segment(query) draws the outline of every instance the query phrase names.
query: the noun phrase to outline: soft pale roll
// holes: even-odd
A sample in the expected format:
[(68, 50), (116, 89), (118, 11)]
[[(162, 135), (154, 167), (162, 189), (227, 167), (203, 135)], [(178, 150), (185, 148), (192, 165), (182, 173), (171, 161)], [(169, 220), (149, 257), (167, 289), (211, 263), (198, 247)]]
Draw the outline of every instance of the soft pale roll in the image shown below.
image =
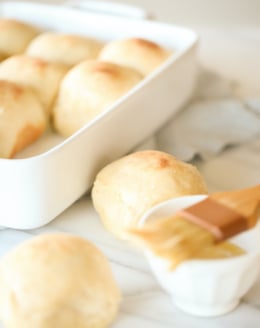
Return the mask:
[(171, 52), (165, 49), (158, 44), (149, 40), (144, 39), (140, 38), (130, 38), (128, 39), (124, 39), (116, 40), (109, 42), (104, 46), (99, 55), (99, 59), (134, 68), (140, 72), (145, 76), (149, 74), (161, 64), (170, 56)]
[(0, 80), (0, 157), (5, 158), (10, 158), (40, 137), (46, 127), (47, 121), (43, 106), (38, 98), (32, 90), (28, 88), (16, 85), (16, 84), (6, 81)]
[(15, 248), (2, 259), (0, 265), (0, 318), (6, 328), (106, 328), (113, 321), (117, 313), (120, 300), (120, 292), (111, 270), (108, 260), (94, 245), (82, 238), (66, 234), (48, 234), (35, 237)]
[(16, 55), (9, 58), (3, 61), (0, 65), (0, 79), (7, 80), (12, 82), (29, 87), (34, 91), (41, 101), (44, 106), (47, 115), (49, 114), (50, 110), (55, 98), (61, 81), (68, 69), (65, 65), (50, 62), (37, 58), (25, 55)]
[(75, 132), (98, 115), (105, 110), (117, 100), (137, 84), (143, 77), (135, 70), (110, 63), (93, 60), (93, 61), (88, 60), (79, 64), (70, 70), (65, 76), (61, 84), (56, 103), (53, 110), (54, 126), (57, 132), (64, 136), (69, 136)]
[(31, 42), (27, 49), (27, 55), (35, 56), (49, 61), (65, 64), (69, 66), (73, 66), (84, 60), (89, 59), (96, 59), (103, 45), (100, 41), (92, 38), (76, 35), (69, 34), (65, 34), (53, 32), (47, 32), (41, 34)]
[(40, 33), (39, 29), (26, 23), (17, 20), (1, 18), (0, 21), (0, 52), (7, 57), (16, 54), (22, 53), (26, 48), (33, 38), (34, 38)]
[(172, 198), (186, 195), (203, 194), (207, 193), (207, 189), (203, 178), (195, 166), (178, 160), (169, 154), (158, 151), (150, 151), (146, 150), (130, 154), (119, 159), (104, 167), (98, 174), (95, 180), (92, 192), (92, 198), (94, 206), (100, 217), (105, 227), (117, 237), (123, 239), (129, 239), (128, 229), (136, 228), (142, 215), (153, 206), (161, 202)]

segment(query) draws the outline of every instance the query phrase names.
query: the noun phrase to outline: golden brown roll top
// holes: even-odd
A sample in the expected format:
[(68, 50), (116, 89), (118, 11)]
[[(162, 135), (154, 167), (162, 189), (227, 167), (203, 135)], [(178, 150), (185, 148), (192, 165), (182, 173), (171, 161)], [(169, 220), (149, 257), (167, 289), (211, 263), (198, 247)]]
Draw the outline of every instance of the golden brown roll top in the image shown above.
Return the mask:
[(44, 107), (47, 115), (49, 114), (50, 108), (53, 103), (59, 87), (61, 80), (67, 71), (67, 67), (65, 65), (54, 63), (48, 62), (38, 58), (32, 57), (25, 55), (16, 55), (9, 58), (0, 63), (0, 79), (10, 81), (23, 86), (30, 87), (36, 94), (38, 96)]
[(102, 169), (97, 176), (95, 180), (92, 192), (92, 197), (94, 206), (105, 226), (108, 230), (118, 237), (124, 239), (129, 239), (128, 230), (132, 228), (136, 228), (142, 215), (152, 207), (161, 202), (172, 198), (186, 195), (201, 194), (207, 193), (207, 189), (203, 178), (195, 166), (178, 160), (169, 154), (158, 151), (140, 151), (121, 158), (113, 162)]
[(120, 66), (115, 64), (93, 60), (94, 61), (87, 60), (77, 65), (69, 71), (62, 81), (56, 103), (53, 110), (54, 120), (54, 127), (62, 136), (69, 136), (106, 109), (118, 99), (125, 94), (141, 80), (142, 76), (136, 71), (130, 68)]
[(126, 66), (131, 67), (137, 70), (145, 76), (152, 72), (156, 68), (161, 64), (170, 56), (171, 52), (165, 49), (156, 43), (146, 39), (138, 38), (129, 38), (127, 39), (115, 40), (107, 43), (101, 51), (99, 55), (99, 59), (116, 63), (117, 64)]
[(7, 81), (0, 80), (0, 157), (9, 158), (14, 156), (18, 152), (36, 140), (43, 132), (46, 126), (46, 117), (43, 106), (35, 94), (29, 88), (23, 87)]
[(108, 260), (94, 245), (82, 238), (66, 234), (49, 234), (35, 237), (18, 246), (2, 259), (0, 265), (0, 318), (6, 328), (107, 328), (117, 314), (120, 298), (120, 292), (112, 273)]
[(33, 38), (34, 38), (41, 32), (37, 28), (26, 23), (21, 22), (17, 20), (1, 18), (0, 21), (0, 53), (7, 57), (16, 54), (22, 53), (26, 48)]
[(60, 63), (65, 64), (71, 66), (75, 65), (84, 60), (89, 59), (95, 59), (102, 47), (102, 43), (99, 41), (92, 38), (69, 34), (65, 34), (52, 32), (47, 32), (41, 34), (31, 42), (27, 49), (27, 54), (33, 56), (41, 58), (48, 61)]

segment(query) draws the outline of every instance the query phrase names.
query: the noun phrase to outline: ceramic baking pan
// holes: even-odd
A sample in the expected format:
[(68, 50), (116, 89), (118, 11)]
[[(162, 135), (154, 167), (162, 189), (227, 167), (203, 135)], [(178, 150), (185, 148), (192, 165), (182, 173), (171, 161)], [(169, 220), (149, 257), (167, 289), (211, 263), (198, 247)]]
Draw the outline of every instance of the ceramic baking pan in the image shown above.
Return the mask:
[(109, 162), (129, 152), (143, 140), (150, 136), (181, 108), (191, 95), (196, 79), (196, 57), (197, 35), (191, 30), (154, 21), (96, 13), (69, 7), (27, 2), (0, 2), (0, 16), (15, 18), (38, 26), (44, 29), (48, 29), (91, 36), (106, 41), (124, 37), (144, 37), (159, 43), (163, 46), (174, 50), (173, 55), (163, 64), (128, 93), (116, 102), (105, 112), (101, 114), (69, 138), (64, 139), (51, 132), (46, 133), (40, 140), (19, 154), (18, 158), (10, 159), (0, 159), (0, 225), (18, 229), (29, 229), (38, 227), (48, 223), (90, 189), (96, 174), (100, 168)]

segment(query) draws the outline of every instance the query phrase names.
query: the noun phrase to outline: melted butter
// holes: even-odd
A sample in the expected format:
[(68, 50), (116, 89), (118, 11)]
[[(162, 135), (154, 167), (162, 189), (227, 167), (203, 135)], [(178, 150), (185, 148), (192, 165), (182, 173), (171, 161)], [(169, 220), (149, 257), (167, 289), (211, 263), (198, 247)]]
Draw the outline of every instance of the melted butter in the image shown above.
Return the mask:
[(222, 242), (222, 243), (207, 247), (199, 252), (200, 253), (196, 254), (195, 258), (200, 259), (221, 259), (233, 257), (242, 255), (246, 253), (242, 248), (229, 242)]

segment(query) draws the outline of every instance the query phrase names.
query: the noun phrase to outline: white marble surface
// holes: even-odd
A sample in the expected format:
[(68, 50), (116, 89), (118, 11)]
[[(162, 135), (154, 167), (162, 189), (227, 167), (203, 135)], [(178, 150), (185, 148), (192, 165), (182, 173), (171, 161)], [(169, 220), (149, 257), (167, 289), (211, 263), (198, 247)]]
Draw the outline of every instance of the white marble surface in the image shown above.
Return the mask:
[[(21, 231), (6, 230), (0, 231), (0, 257), (11, 248), (21, 242), (35, 235), (47, 232), (61, 231), (73, 233), (83, 236), (97, 245), (108, 257), (123, 293), (123, 299), (118, 317), (112, 328), (162, 328), (166, 327), (187, 328), (227, 328), (231, 327), (244, 328), (260, 328), (260, 277), (258, 282), (246, 296), (243, 301), (235, 311), (223, 316), (209, 319), (194, 317), (183, 313), (172, 304), (169, 298), (160, 288), (154, 278), (142, 254), (117, 240), (104, 229), (97, 215), (93, 209), (90, 198), (86, 195), (47, 226), (40, 229), (25, 232)], [(225, 30), (220, 31), (200, 30), (201, 36), (200, 60), (208, 67), (215, 69), (228, 77), (238, 80), (241, 84), (241, 94), (260, 97), (260, 78), (259, 69), (260, 41), (260, 28), (251, 30)], [(242, 187), (253, 184), (260, 183), (260, 136), (245, 144), (234, 147), (230, 147), (217, 156), (206, 161), (197, 161), (196, 163), (204, 176), (211, 191)]]
[(84, 237), (96, 244), (106, 255), (109, 259), (116, 277), (123, 293), (123, 298), (118, 318), (112, 326), (114, 328), (157, 328), (172, 327), (183, 328), (187, 327), (196, 328), (223, 328), (228, 327), (251, 328), (255, 328), (259, 327), (260, 321), (260, 278), (258, 283), (246, 296), (246, 298), (236, 310), (224, 316), (213, 318), (200, 318), (187, 315), (178, 310), (171, 302), (170, 298), (160, 288), (154, 278), (144, 258), (140, 253), (126, 245), (116, 240), (106, 231), (105, 231), (92, 207), (89, 197), (84, 197), (46, 227), (28, 232), (20, 232), (8, 230), (0, 232), (0, 255), (2, 255), (12, 247), (17, 244), (35, 235), (48, 232), (60, 231), (74, 233)]

